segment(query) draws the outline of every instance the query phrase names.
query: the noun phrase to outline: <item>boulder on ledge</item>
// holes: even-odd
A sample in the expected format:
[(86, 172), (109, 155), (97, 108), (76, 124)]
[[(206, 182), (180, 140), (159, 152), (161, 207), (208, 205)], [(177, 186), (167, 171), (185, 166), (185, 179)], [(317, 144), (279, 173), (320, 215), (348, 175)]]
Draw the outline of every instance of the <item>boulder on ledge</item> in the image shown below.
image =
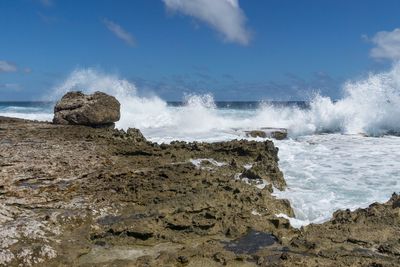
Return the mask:
[(75, 125), (82, 125), (94, 127), (114, 127), (114, 123), (120, 119), (120, 104), (116, 98), (101, 92), (96, 92), (93, 94), (87, 95), (78, 91), (66, 93), (56, 105), (54, 109), (54, 115), (53, 122), (54, 124)]

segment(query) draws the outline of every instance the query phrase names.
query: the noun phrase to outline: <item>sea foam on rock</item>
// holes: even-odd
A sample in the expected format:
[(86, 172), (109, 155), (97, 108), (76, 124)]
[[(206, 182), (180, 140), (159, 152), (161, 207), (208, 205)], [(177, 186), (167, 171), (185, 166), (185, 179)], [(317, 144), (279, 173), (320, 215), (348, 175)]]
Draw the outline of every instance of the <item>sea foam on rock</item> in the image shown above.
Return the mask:
[(116, 98), (101, 92), (96, 92), (93, 94), (87, 95), (78, 91), (66, 93), (56, 105), (54, 109), (54, 113), (53, 124), (61, 124), (84, 125), (94, 127), (114, 127), (114, 123), (120, 119), (120, 104)]

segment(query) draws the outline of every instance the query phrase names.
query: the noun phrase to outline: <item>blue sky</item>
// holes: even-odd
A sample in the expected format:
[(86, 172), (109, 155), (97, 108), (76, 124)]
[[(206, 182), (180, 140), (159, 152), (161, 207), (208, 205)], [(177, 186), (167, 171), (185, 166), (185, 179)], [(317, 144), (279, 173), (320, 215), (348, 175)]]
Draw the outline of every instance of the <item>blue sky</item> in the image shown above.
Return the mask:
[(370, 71), (378, 71), (388, 68), (392, 62), (400, 58), (400, 0), (337, 0), (333, 1), (309, 0), (158, 0), (87, 0), (83, 1), (63, 0), (5, 0), (0, 2), (0, 101), (41, 99), (76, 68), (95, 68), (107, 73), (114, 73), (135, 83), (141, 93), (153, 92), (167, 100), (181, 100), (184, 93), (212, 93), (217, 100), (299, 100), (306, 99), (316, 91), (334, 98), (340, 98), (341, 84), (347, 80), (363, 77)]

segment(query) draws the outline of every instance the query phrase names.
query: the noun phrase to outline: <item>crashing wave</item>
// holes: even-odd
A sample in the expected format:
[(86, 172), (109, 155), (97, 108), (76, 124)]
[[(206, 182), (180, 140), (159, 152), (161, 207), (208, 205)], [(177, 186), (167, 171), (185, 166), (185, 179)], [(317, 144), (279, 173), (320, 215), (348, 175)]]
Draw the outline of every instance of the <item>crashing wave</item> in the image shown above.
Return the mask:
[(359, 134), (375, 135), (391, 134), (400, 132), (400, 63), (393, 66), (389, 71), (370, 75), (365, 79), (353, 82), (347, 82), (343, 88), (343, 98), (335, 102), (328, 97), (317, 95), (310, 102), (309, 108), (305, 109), (295, 106), (279, 106), (268, 104), (261, 104), (258, 109), (244, 117), (238, 112), (224, 113), (217, 109), (211, 95), (186, 95), (184, 105), (180, 107), (169, 107), (166, 102), (157, 96), (143, 97), (138, 95), (138, 91), (134, 84), (115, 75), (106, 74), (92, 69), (75, 70), (64, 83), (57, 87), (53, 99), (70, 90), (81, 90), (89, 93), (99, 90), (116, 96), (121, 103), (122, 109), (122, 116), (117, 126), (121, 128), (136, 127), (145, 131), (155, 129), (162, 131), (167, 135), (204, 134), (215, 131), (228, 132), (233, 129), (257, 129), (263, 127), (279, 127), (287, 128), (290, 136), (309, 135), (309, 134), (338, 132), (346, 134)]

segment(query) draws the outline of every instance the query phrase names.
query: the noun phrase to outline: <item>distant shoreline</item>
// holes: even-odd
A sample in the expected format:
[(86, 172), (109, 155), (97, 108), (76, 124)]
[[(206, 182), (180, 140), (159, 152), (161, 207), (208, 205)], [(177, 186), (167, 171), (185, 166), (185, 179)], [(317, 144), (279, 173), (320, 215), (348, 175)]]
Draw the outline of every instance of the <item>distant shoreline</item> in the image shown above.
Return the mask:
[[(250, 109), (257, 109), (260, 105), (264, 105), (266, 104), (274, 106), (295, 106), (301, 108), (308, 108), (310, 103), (309, 101), (214, 101), (214, 103), (217, 108)], [(56, 101), (0, 101), (0, 106), (8, 106), (12, 105), (19, 106), (52, 105), (55, 105)], [(177, 107), (183, 106), (187, 103), (184, 101), (166, 101), (168, 106)]]

